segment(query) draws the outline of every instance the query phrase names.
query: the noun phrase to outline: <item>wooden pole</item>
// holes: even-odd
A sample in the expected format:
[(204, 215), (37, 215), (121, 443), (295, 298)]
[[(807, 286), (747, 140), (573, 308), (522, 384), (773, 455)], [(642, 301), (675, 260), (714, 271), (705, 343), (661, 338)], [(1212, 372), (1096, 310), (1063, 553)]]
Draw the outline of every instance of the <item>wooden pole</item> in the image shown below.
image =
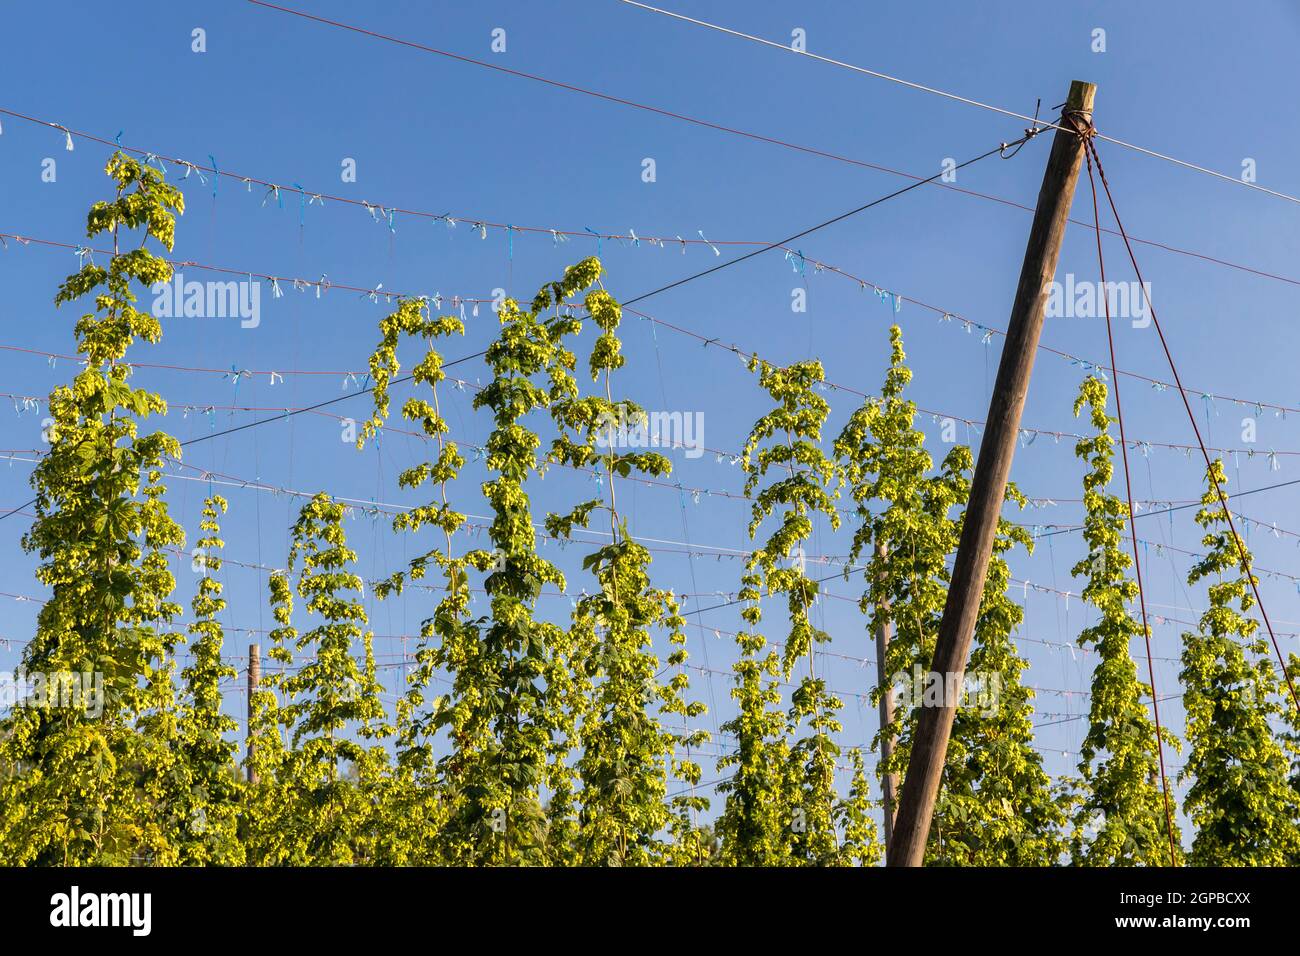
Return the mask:
[[(882, 600), (877, 607), (879, 622), (876, 629), (876, 653), (878, 686), (880, 694), (879, 716), (882, 733), (880, 749), (880, 762), (886, 765), (892, 757), (895, 747), (894, 736), (885, 736), (883, 730), (893, 722), (894, 716), (893, 687), (886, 682), (886, 655), (891, 638), (892, 626), (887, 617), (888, 603)], [(882, 796), (887, 864), (896, 811), (897, 774), (890, 772), (882, 777)], [(877, 556), (883, 561), (888, 549), (885, 541), (877, 540), (875, 547)]]
[(972, 484), (929, 679), (941, 681), (944, 688), (956, 688), (957, 694), (942, 693), (939, 705), (922, 705), (886, 861), (892, 866), (921, 866), (952, 726), (1001, 510), (1044, 316), (1046, 294), (1054, 277), (1067, 220), (1084, 156), (1085, 140), (1075, 129), (1090, 130), (1096, 85), (1074, 80), (1054, 139), (1035, 211)]
[(249, 655), (247, 679), (247, 699), (246, 746), (248, 764), (247, 771), (247, 778), (249, 783), (254, 785), (258, 784), (258, 777), (252, 765), (254, 750), (252, 730), (252, 722), (254, 714), (254, 696), (260, 686), (260, 645), (252, 642), (249, 646)]

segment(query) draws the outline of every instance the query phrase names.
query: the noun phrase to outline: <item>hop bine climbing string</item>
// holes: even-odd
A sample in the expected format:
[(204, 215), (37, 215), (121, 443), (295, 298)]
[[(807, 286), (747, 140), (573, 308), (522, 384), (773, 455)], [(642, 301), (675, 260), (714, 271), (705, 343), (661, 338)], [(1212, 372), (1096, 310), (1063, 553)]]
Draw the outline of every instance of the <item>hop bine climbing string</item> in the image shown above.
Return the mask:
[[(1111, 316), (1109, 296), (1103, 293), (1101, 297), (1103, 302), (1107, 337), (1120, 438), (1121, 455), (1124, 471), (1127, 511), (1140, 609), (1154, 721), (1154, 733), (1159, 764), (1164, 811), (1169, 847), (1170, 866), (1177, 866), (1177, 852), (1164, 751), (1156, 680), (1142, 571), (1141, 556), (1137, 534), (1128, 450)], [(1091, 154), (1091, 127), (1085, 127), (1079, 134), (1085, 138), (1085, 159), (1090, 185), (1099, 272), (1102, 290), (1107, 288), (1096, 185), (1093, 174)]]

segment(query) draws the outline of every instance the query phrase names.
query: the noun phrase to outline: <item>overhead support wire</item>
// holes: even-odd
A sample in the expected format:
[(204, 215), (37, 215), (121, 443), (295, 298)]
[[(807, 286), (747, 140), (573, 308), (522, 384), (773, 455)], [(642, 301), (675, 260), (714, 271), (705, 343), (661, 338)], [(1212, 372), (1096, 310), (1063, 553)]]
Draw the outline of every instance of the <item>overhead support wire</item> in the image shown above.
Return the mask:
[[(300, 184), (287, 185), (273, 183), (266, 179), (189, 161), (150, 150), (127, 146), (113, 140), (14, 110), (0, 108), (0, 114), (61, 131), (67, 135), (143, 157), (148, 161), (169, 162), (185, 168), (186, 172), (209, 173), (249, 186), (253, 185), (300, 197), (300, 207), (329, 202), (427, 219), (466, 222), (477, 226), (523, 233), (531, 232), (571, 238), (585, 236), (589, 232), (545, 227), (507, 224), (473, 216), (459, 216), (381, 203), (373, 203), (352, 197), (311, 190)], [(924, 178), (916, 174), (875, 163), (705, 122), (709, 127), (843, 163), (911, 180)], [(1299, 279), (1151, 239), (1130, 235), (1129, 240), (1175, 254), (1299, 287)], [(1031, 213), (1035, 207), (1014, 200), (940, 181), (930, 183), (942, 189)], [(762, 243), (751, 240), (719, 240), (711, 244), (703, 239), (669, 239), (665, 237), (643, 236), (647, 242), (662, 244), (668, 240), (693, 245), (757, 245)], [(633, 234), (596, 234), (598, 238), (626, 241), (635, 240)], [(1119, 238), (1117, 230), (1105, 226), (1102, 233)], [(1090, 228), (1090, 223), (1070, 218), (1069, 223)], [(697, 122), (694, 118), (668, 114), (692, 123)], [(1038, 122), (1035, 127), (1049, 128)]]
[[(921, 180), (814, 225), (783, 239), (624, 301), (622, 305), (627, 306), (738, 264), (764, 253), (898, 197), (945, 174), (942, 170), (929, 179)], [(201, 436), (181, 443), (185, 446), (291, 418), (371, 391), (372, 385), (320, 403)], [(1028, 132), (1025, 136), (1011, 144), (1003, 143), (957, 165), (957, 169), (971, 165), (1032, 138), (1033, 134)], [(485, 355), (486, 349), (445, 363), (444, 369)], [(38, 499), (32, 499), (0, 516), (0, 522), (36, 503)], [(391, 381), (394, 385), (411, 380), (414, 376), (408, 375)]]
[[(1238, 552), (1241, 568), (1249, 583), (1275, 652), (1294, 707), (1300, 713), (1300, 705), (1293, 679), (1269, 618), (1244, 544), (1236, 529), (1225, 492), (1212, 471), (1211, 460), (1179, 374), (1133, 249), (1125, 237), (1125, 246), (1142, 294), (1145, 300), (1175, 384), (1185, 408), (1218, 500), (1224, 512), (1231, 536)], [(1111, 189), (1094, 143), (1089, 139), (1087, 146), (1095, 163), (1117, 227), (1122, 235), (1126, 235)]]
[[(824, 56), (740, 31), (634, 0), (619, 0), (619, 2), (650, 12), (791, 53), (929, 94), (1013, 118), (1040, 124), (1045, 128), (1062, 129), (1059, 124), (1046, 123), (1030, 116), (934, 87), (928, 86), (854, 64)], [(1120, 147), (1299, 205), (1300, 198), (1275, 190), (1187, 161), (1098, 132), (1095, 137)], [(249, 0), (258, 4), (262, 0)]]

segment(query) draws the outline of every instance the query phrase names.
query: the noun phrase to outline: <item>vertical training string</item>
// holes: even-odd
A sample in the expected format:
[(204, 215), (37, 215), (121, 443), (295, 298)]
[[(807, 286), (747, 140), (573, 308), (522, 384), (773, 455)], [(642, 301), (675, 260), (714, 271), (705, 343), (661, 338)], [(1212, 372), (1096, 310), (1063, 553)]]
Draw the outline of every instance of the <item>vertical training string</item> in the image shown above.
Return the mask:
[(1168, 839), (1171, 866), (1177, 866), (1177, 859), (1172, 814), (1163, 748), (1162, 731), (1151, 644), (1151, 631), (1148, 621), (1139, 545), (1136, 529), (1128, 450), (1122, 407), (1113, 332), (1105, 274), (1104, 257), (1102, 249), (1098, 202), (1090, 152), (1085, 147), (1085, 155), (1094, 211), (1094, 227), (1107, 335), (1119, 430), (1129, 524), (1141, 615), (1155, 728), (1155, 734)]

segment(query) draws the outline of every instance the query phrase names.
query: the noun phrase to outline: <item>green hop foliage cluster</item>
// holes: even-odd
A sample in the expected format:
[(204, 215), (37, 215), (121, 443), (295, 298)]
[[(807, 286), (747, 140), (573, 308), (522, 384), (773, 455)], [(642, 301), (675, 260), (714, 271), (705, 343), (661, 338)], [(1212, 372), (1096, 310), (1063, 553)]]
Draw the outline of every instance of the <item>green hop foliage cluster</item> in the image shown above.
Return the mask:
[[(343, 527), (345, 507), (320, 492), (302, 509), (294, 527), (288, 570), (272, 577), (272, 592), (278, 627), (272, 633), (272, 658), (289, 665), (293, 649), (305, 654), (299, 667), (279, 674), (272, 685), (283, 697), (274, 715), (289, 737), (289, 746), (280, 753), (268, 791), (293, 825), (270, 841), (259, 862), (302, 864), (309, 862), (348, 865), (373, 861), (377, 822), (375, 808), (389, 761), (382, 742), (392, 734), (379, 695), (371, 633), (365, 629), (366, 615), (359, 596), (365, 584), (349, 567), (357, 561)], [(294, 594), (305, 602), (305, 612), (320, 623), (302, 633), (290, 623)], [(363, 654), (360, 662), (355, 654), (358, 643)], [(297, 569), (296, 586), (289, 584)]]
[(467, 517), (451, 506), (450, 490), (466, 461), (457, 443), (449, 438), (450, 428), (442, 413), (439, 387), (447, 378), (442, 354), (434, 345), (438, 340), (464, 334), (464, 322), (455, 315), (432, 317), (426, 299), (404, 299), (380, 323), (381, 338), (369, 360), (374, 410), (357, 441), (359, 450), (372, 436), (377, 440), (389, 415), (391, 383), (400, 370), (399, 347), (406, 338), (424, 343), (424, 356), (411, 368), (411, 382), (428, 389), (428, 397), (413, 395), (402, 404), (402, 419), (418, 424), (423, 435), (437, 450), (436, 456), (404, 470), (398, 475), (398, 487), (415, 490), (429, 484), (437, 485), (437, 497), (394, 516), (393, 530), (417, 536), (427, 528), (441, 533), (441, 540), (411, 559), (406, 567), (374, 585), (378, 599), (402, 593), (407, 583), (425, 581), (431, 564), (441, 573), (444, 595), (429, 618), (422, 621), (414, 667), (407, 676), (407, 689), (397, 703), (396, 777), (387, 806), (389, 816), (384, 860), (400, 864), (440, 862), (439, 837), (446, 815), (439, 793), (440, 778), (434, 755), (442, 698), (429, 698), (430, 687), (439, 670), (456, 668), (457, 657), (476, 636), (466, 623), (470, 602), (469, 559), (455, 550), (453, 538), (463, 527)]
[(1189, 571), (1188, 584), (1207, 582), (1209, 607), (1200, 618), (1197, 630), (1183, 634), (1182, 671), (1189, 755), (1180, 777), (1191, 781), (1183, 808), (1197, 829), (1187, 860), (1193, 866), (1286, 866), (1300, 861), (1300, 794), (1291, 779), (1288, 755), (1274, 726), (1293, 705), (1280, 697), (1279, 676), (1257, 621), (1246, 616), (1255, 603), (1251, 587), (1251, 555), (1231, 529), (1217, 490), (1227, 485), (1221, 460), (1214, 460), (1207, 472), (1207, 487), (1195, 520), (1204, 530), (1203, 545), (1208, 551)]
[[(924, 448), (925, 434), (913, 426), (916, 404), (903, 396), (913, 374), (906, 361), (901, 331), (896, 325), (890, 329), (891, 358), (880, 396), (870, 396), (851, 416), (835, 442), (835, 455), (845, 474), (857, 516), (849, 559), (859, 565), (864, 553), (870, 555), (863, 565), (864, 591), (858, 604), (876, 632), (890, 632), (883, 671), (878, 674), (872, 698), (876, 705), (901, 682), (911, 682), (916, 669), (927, 673), (948, 588), (947, 560), (957, 547), (960, 528), (950, 511), (964, 503), (969, 493), (970, 451), (956, 445), (945, 458), (938, 473), (931, 474), (935, 462)], [(898, 708), (877, 733), (873, 744), (882, 755), (877, 765), (879, 777), (900, 779), (910, 758), (910, 741), (921, 701), (914, 701), (915, 708)]]
[(452, 751), (440, 762), (450, 816), (444, 829), (446, 857), (452, 862), (522, 864), (547, 862), (550, 845), (543, 787), (550, 788), (554, 815), (562, 821), (571, 816), (572, 771), (568, 757), (572, 739), (573, 711), (566, 684), (571, 654), (568, 631), (536, 617), (536, 601), (544, 584), (565, 590), (563, 574), (539, 554), (526, 482), (540, 470), (540, 438), (527, 424), (528, 415), (576, 397), (575, 358), (563, 340), (579, 331), (582, 321), (566, 313), (565, 300), (596, 283), (601, 265), (591, 258), (568, 268), (562, 278), (542, 288), (525, 311), (514, 299), (505, 299), (497, 314), (502, 329), (484, 357), (494, 377), (474, 398), (474, 407), (490, 409), (494, 425), (487, 442), (486, 466), (496, 475), (481, 487), (494, 515), (487, 534), (494, 548), (469, 551), (466, 561), (485, 574), (491, 614), (466, 624), (446, 653), (454, 674), (452, 693), (437, 703), (433, 724), (449, 733)]
[[(93, 295), (94, 308), (74, 325), (83, 366), (70, 386), (59, 386), (49, 395), (50, 449), (33, 471), (36, 518), (22, 545), (40, 560), (36, 575), (52, 594), (38, 616), (36, 634), (23, 653), (24, 671), (102, 677), (105, 696), (100, 714), (81, 708), (23, 707), (4, 721), (3, 762), (30, 770), (7, 781), (0, 795), (0, 853), (8, 862), (112, 865), (144, 860), (170, 863), (178, 853), (166, 835), (163, 776), (174, 757), (166, 740), (151, 740), (136, 731), (147, 720), (174, 730), (174, 714), (157, 714), (170, 708), (171, 655), (178, 638), (168, 627), (182, 609), (169, 598), (175, 585), (166, 550), (184, 545), (184, 531), (169, 517), (161, 474), (168, 458), (180, 458), (179, 443), (164, 431), (140, 435), (140, 421), (166, 412), (166, 402), (155, 393), (130, 387), (131, 366), (121, 361), (137, 338), (153, 344), (162, 338), (159, 320), (136, 308), (135, 284), (151, 285), (171, 278), (171, 265), (148, 247), (151, 240), (169, 251), (174, 239), (174, 217), (183, 211), (183, 196), (156, 170), (117, 151), (105, 167), (116, 186), (114, 199), (95, 203), (87, 219), (87, 237), (110, 236), (114, 250), (106, 268), (88, 260), (63, 283), (54, 301), (60, 305)], [(143, 787), (135, 772), (142, 764), (150, 768)]]
[[(751, 629), (737, 637), (741, 655), (736, 667), (738, 716), (723, 727), (738, 739), (738, 750), (720, 760), (720, 767), (736, 769), (723, 787), (728, 799), (719, 826), (728, 860), (743, 864), (781, 864), (830, 865), (842, 860), (837, 818), (843, 814), (861, 814), (861, 806), (842, 807), (836, 793), (834, 776), (841, 751), (836, 739), (843, 728), (837, 714), (843, 705), (816, 670), (816, 648), (831, 638), (811, 621), (811, 611), (819, 596), (819, 584), (808, 577), (805, 544), (812, 538), (814, 516), (820, 516), (835, 530), (841, 521), (835, 503), (843, 479), (839, 469), (821, 448), (822, 430), (831, 409), (815, 388), (825, 381), (821, 362), (808, 361), (780, 369), (755, 357), (749, 363), (774, 406), (754, 424), (741, 456), (747, 476), (745, 493), (754, 497), (749, 533), (754, 539), (765, 520), (775, 517), (780, 523), (748, 559), (740, 596), (748, 602), (742, 614)], [(762, 614), (760, 599), (764, 593), (785, 598), (791, 628), (779, 660), (757, 628)], [(806, 660), (807, 671), (793, 691), (786, 719), (771, 708), (780, 700), (778, 681), (792, 677), (797, 662)], [(853, 852), (862, 854), (863, 833), (856, 834)]]
[[(628, 424), (644, 425), (646, 413), (632, 401), (612, 399), (612, 373), (625, 365), (617, 332), (622, 316), (619, 304), (602, 288), (587, 292), (583, 307), (600, 331), (588, 361), (592, 382), (603, 382), (604, 395), (561, 398), (551, 408), (560, 435), (553, 441), (549, 461), (579, 468), (594, 466), (606, 497), (586, 500), (564, 515), (549, 515), (545, 526), (552, 536), (568, 540), (575, 527), (587, 528), (594, 514), (608, 512), (609, 542), (584, 558), (583, 567), (594, 574), (601, 589), (576, 601), (570, 645), (576, 678), (571, 689), (585, 692), (576, 724), (577, 762), (577, 823), (571, 836), (578, 864), (651, 865), (670, 860), (699, 860), (703, 852), (695, 820), (708, 801), (688, 793), (668, 800), (666, 793), (670, 774), (688, 789), (700, 783), (701, 769), (689, 752), (707, 740), (707, 733), (689, 726), (705, 709), (697, 702), (688, 702), (684, 621), (673, 593), (650, 586), (650, 551), (630, 537), (617, 505), (617, 480), (635, 473), (666, 477), (672, 465), (661, 453), (620, 451)], [(653, 632), (659, 628), (670, 631), (667, 664), (675, 673), (660, 685), (658, 678), (664, 667), (653, 647)], [(681, 728), (667, 728), (658, 713), (680, 718)], [(671, 830), (667, 842), (659, 837), (665, 829)]]
[[(1087, 408), (1095, 434), (1076, 443), (1076, 456), (1090, 466), (1083, 480), (1085, 518), (1083, 535), (1090, 554), (1073, 568), (1074, 575), (1087, 578), (1081, 597), (1099, 611), (1099, 619), (1079, 634), (1079, 645), (1094, 648), (1100, 660), (1093, 674), (1088, 729), (1081, 746), (1079, 795), (1074, 805), (1070, 852), (1076, 866), (1168, 865), (1170, 853), (1155, 726), (1143, 701), (1152, 697), (1151, 686), (1140, 681), (1129, 643), (1144, 634), (1128, 607), (1138, 596), (1138, 586), (1127, 576), (1133, 560), (1121, 547), (1127, 525), (1125, 503), (1106, 490), (1112, 480), (1114, 439), (1109, 432), (1113, 419), (1106, 413), (1108, 388), (1099, 378), (1090, 375), (1082, 384), (1073, 408), (1076, 416)], [(1166, 730), (1165, 741), (1173, 747), (1178, 743)]]
[(222, 681), (236, 679), (237, 671), (222, 659), (225, 636), (219, 617), (227, 608), (219, 575), (222, 569), (220, 516), (227, 511), (227, 501), (217, 494), (204, 499), (194, 557), (202, 575), (192, 602), (193, 622), (187, 626), (192, 639), (190, 664), (180, 672), (185, 691), (179, 712), (180, 760), (176, 775), (180, 784), (174, 815), (186, 832), (178, 841), (182, 865), (240, 865), (245, 856), (237, 830), (242, 791), (236, 776), (236, 743), (232, 740), (240, 725), (223, 710)]

